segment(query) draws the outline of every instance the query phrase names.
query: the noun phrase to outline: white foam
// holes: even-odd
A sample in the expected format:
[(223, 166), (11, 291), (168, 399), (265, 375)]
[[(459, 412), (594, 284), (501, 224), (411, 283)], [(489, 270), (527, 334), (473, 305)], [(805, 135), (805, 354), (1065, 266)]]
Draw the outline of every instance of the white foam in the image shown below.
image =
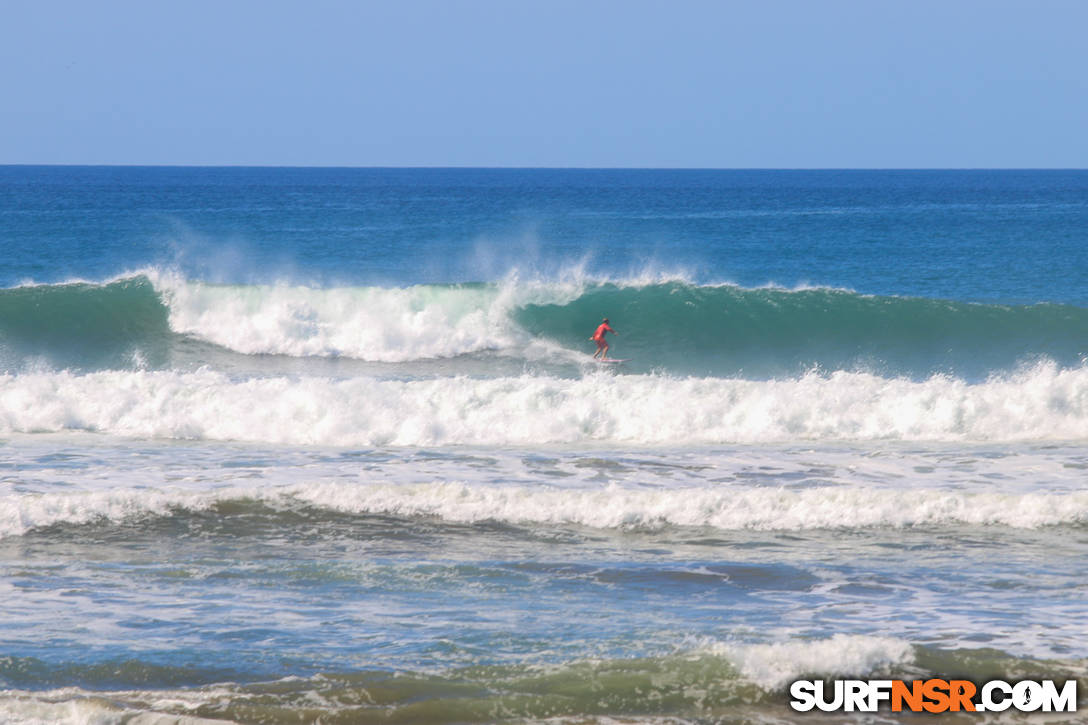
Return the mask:
[[(123, 706), (120, 701), (130, 699), (138, 699), (153, 693), (125, 692), (98, 693), (77, 688), (64, 688), (39, 692), (9, 690), (0, 692), (0, 722), (16, 725), (122, 725), (224, 725), (230, 721), (218, 719), (210, 719), (168, 712), (159, 713), (152, 710), (141, 710)], [(177, 704), (183, 707), (190, 703), (182, 701)], [(211, 695), (204, 695), (205, 700), (211, 700)], [(151, 707), (162, 706), (157, 702)], [(196, 697), (190, 697), (196, 705)]]
[(370, 361), (393, 362), (425, 358), (448, 357), (484, 350), (500, 349), (526, 343), (525, 336), (508, 320), (509, 294), (494, 286), (420, 286), (400, 288), (348, 287), (322, 289), (285, 285), (233, 286), (183, 281), (170, 275), (155, 274), (151, 277), (169, 311), (170, 328), (246, 354), (279, 354), (297, 356), (346, 356)]
[(353, 482), (323, 480), (273, 487), (263, 484), (233, 485), (201, 490), (170, 486), (159, 488), (120, 488), (72, 493), (0, 494), (0, 536), (21, 535), (34, 528), (61, 523), (76, 524), (105, 520), (114, 522), (136, 517), (164, 515), (175, 509), (202, 511), (222, 501), (245, 499), (260, 501), (279, 509), (307, 506), (341, 513), (431, 517), (459, 523), (494, 521), (525, 525), (579, 525), (605, 529), (654, 528), (670, 525), (708, 527), (719, 529), (794, 530), (829, 528), (897, 527), (974, 524), (1029, 528), (1088, 522), (1088, 491), (1059, 494), (1031, 493), (968, 493), (916, 488), (908, 490), (831, 486), (794, 490), (779, 488), (717, 485), (656, 489), (615, 486), (571, 489), (541, 485), (470, 484), (460, 481), (392, 484), (360, 476)]
[[(201, 510), (213, 505), (220, 497), (231, 497), (231, 494), (222, 491), (218, 494), (196, 493), (179, 490), (153, 490), (130, 488), (120, 488), (111, 490), (65, 494), (9, 494), (0, 496), (0, 536), (21, 535), (35, 528), (58, 524), (81, 524), (103, 520), (117, 522), (132, 518), (151, 515), (165, 515), (172, 509)], [(244, 495), (242, 491), (235, 491), (235, 496)]]
[(448, 357), (488, 350), (521, 349), (535, 341), (513, 321), (512, 311), (527, 304), (565, 304), (577, 299), (588, 287), (605, 283), (635, 287), (671, 281), (687, 282), (683, 276), (647, 272), (617, 281), (589, 276), (582, 267), (572, 267), (549, 278), (531, 277), (513, 269), (499, 282), (485, 284), (390, 287), (364, 286), (316, 287), (295, 284), (229, 285), (186, 280), (175, 272), (152, 269), (141, 270), (157, 290), (168, 309), (171, 329), (247, 354), (278, 354), (296, 356), (344, 356), (370, 361), (389, 362)]
[(542, 486), (473, 486), (460, 482), (437, 482), (428, 484), (351, 486), (339, 483), (317, 483), (286, 490), (292, 497), (316, 506), (346, 512), (439, 517), (446, 520), (469, 523), (490, 520), (524, 524), (577, 524), (600, 528), (656, 528), (665, 525), (706, 526), (722, 529), (792, 530), (845, 527), (907, 526), (962, 523), (1033, 528), (1064, 523), (1088, 521), (1088, 492), (1057, 495), (1038, 494), (953, 493), (935, 490), (902, 491), (832, 486), (794, 491), (776, 488), (754, 488), (723, 486), (656, 490), (610, 487), (595, 489), (565, 489)]
[(679, 379), (654, 376), (615, 376), (603, 371), (577, 380), (531, 375), (493, 379), (447, 378), (403, 382), (365, 378), (342, 380), (276, 377), (235, 380), (217, 372), (111, 371), (80, 375), (60, 371), (0, 376), (0, 433), (92, 431), (142, 438), (169, 438), (339, 445), (429, 445), (442, 444), (527, 445), (605, 442), (645, 445), (692, 445), (842, 440), (969, 441), (1074, 441), (1088, 439), (1088, 368), (1062, 369), (1046, 364), (1017, 375), (974, 384), (939, 376), (920, 382), (857, 373), (811, 374), (788, 380)]
[(0, 721), (21, 725), (114, 725), (122, 722), (125, 712), (114, 706), (109, 706), (100, 700), (87, 698), (88, 693), (71, 690), (39, 693), (0, 691)]
[(888, 673), (892, 667), (912, 664), (914, 660), (914, 651), (910, 643), (896, 638), (861, 635), (837, 634), (828, 639), (807, 641), (787, 641), (778, 643), (741, 645), (724, 643), (712, 643), (704, 646), (703, 651), (726, 658), (737, 667), (742, 676), (769, 691), (781, 689), (791, 682), (805, 675), (822, 677), (875, 676)]

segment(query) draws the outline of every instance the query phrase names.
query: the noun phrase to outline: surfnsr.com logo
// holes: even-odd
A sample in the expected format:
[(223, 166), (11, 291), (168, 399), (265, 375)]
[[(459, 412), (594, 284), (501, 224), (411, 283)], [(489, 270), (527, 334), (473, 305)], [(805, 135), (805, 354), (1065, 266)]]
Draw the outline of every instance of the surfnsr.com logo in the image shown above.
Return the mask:
[(948, 712), (1002, 712), (1011, 708), (1021, 712), (1075, 712), (1077, 705), (1077, 680), (1067, 680), (1059, 686), (1054, 680), (1007, 682), (1000, 680), (989, 681), (979, 686), (969, 680), (836, 680), (826, 683), (821, 680), (797, 680), (790, 685), (791, 708), (802, 713), (815, 709), (827, 712), (875, 712), (885, 704), (893, 712), (939, 713)]

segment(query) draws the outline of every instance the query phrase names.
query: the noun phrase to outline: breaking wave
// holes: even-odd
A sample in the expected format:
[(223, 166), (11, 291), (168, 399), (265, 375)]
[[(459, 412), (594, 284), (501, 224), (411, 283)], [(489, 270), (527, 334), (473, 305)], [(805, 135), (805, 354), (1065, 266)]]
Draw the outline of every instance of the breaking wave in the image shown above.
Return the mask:
[(807, 369), (866, 370), (887, 375), (927, 376), (939, 372), (973, 379), (1045, 358), (1065, 367), (1080, 365), (1088, 349), (1088, 309), (1056, 304), (1002, 305), (868, 295), (837, 289), (742, 288), (730, 285), (697, 285), (681, 279), (638, 279), (621, 283), (580, 278), (547, 282), (519, 280), (515, 274), (503, 282), (397, 287), (311, 287), (296, 285), (226, 285), (184, 280), (172, 274), (152, 270), (107, 282), (30, 285), (0, 291), (0, 366), (14, 371), (32, 361), (45, 361), (55, 368), (90, 369), (167, 366), (173, 349), (185, 341), (197, 341), (240, 354), (346, 358), (391, 363), (471, 355), (497, 350), (517, 354), (536, 342), (578, 354), (593, 350), (586, 339), (599, 318), (608, 314), (619, 333), (616, 349), (646, 371), (657, 369), (676, 374), (759, 377), (795, 375)]

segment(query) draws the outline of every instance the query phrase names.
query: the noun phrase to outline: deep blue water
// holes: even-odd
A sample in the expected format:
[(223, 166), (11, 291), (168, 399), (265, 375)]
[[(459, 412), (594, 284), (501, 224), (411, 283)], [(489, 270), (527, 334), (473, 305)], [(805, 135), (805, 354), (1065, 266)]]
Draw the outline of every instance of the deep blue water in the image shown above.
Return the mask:
[(588, 257), (590, 272), (621, 277), (652, 267), (686, 269), (699, 282), (731, 281), (744, 286), (813, 284), (849, 288), (864, 293), (1016, 303), (1046, 301), (1088, 304), (1084, 281), (1088, 268), (1088, 171), (749, 171), (34, 167), (4, 167), (0, 169), (0, 238), (6, 257), (0, 280), (6, 286), (25, 279), (51, 283), (73, 277), (99, 279), (144, 266), (177, 265), (191, 277), (224, 282), (265, 282), (285, 278), (319, 282), (406, 284), (495, 280), (515, 266), (548, 273)]

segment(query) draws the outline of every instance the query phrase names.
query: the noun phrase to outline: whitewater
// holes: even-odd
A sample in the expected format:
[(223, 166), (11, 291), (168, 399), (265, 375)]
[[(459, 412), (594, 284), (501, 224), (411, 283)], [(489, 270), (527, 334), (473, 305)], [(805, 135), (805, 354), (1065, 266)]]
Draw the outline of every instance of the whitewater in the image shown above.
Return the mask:
[(613, 375), (596, 371), (577, 380), (535, 375), (478, 379), (463, 376), (407, 381), (355, 378), (347, 379), (270, 377), (238, 381), (223, 373), (206, 370), (191, 373), (165, 372), (32, 373), (0, 376), (0, 433), (87, 431), (152, 439), (231, 440), (352, 446), (507, 445), (614, 442), (658, 445), (857, 440), (956, 441), (1077, 441), (1088, 437), (1088, 369), (1060, 370), (1049, 364), (1013, 375), (974, 385), (941, 376), (919, 383), (858, 373), (808, 374), (796, 380), (772, 381)]
[[(137, 169), (0, 167), (0, 526), (0, 718), (7, 722), (802, 722), (787, 706), (787, 685), (798, 677), (1078, 678), (1088, 693), (1084, 530), (1088, 522), (1088, 244), (1088, 176), (1080, 172), (748, 172), (461, 170)], [(613, 366), (594, 363), (589, 335), (604, 316), (611, 320)]]

